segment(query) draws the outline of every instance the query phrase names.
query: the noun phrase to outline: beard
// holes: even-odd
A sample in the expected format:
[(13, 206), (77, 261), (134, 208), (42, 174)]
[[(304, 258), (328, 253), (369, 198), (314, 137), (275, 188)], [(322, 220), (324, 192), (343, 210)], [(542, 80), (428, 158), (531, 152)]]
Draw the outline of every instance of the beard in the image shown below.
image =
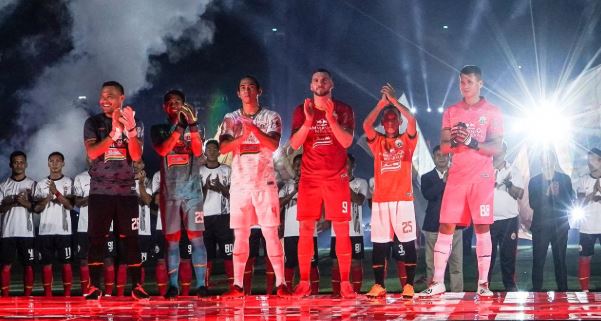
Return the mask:
[(330, 90), (322, 89), (317, 89), (312, 91), (314, 95), (318, 96), (319, 97), (323, 97), (327, 96), (332, 93), (330, 92), (333, 90), (329, 89)]

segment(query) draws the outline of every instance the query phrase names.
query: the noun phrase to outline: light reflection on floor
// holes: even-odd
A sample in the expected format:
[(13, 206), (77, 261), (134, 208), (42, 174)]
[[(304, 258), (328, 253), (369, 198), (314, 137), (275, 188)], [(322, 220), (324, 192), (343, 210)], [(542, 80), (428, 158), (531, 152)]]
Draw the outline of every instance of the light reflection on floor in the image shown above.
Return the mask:
[(237, 321), (242, 320), (438, 320), (446, 319), (455, 320), (521, 320), (544, 319), (601, 319), (601, 293), (568, 292), (564, 293), (549, 292), (543, 293), (513, 292), (511, 293), (498, 293), (491, 299), (480, 299), (473, 293), (449, 293), (435, 298), (406, 300), (396, 295), (390, 295), (384, 299), (373, 300), (363, 297), (353, 300), (336, 299), (326, 295), (314, 296), (303, 299), (286, 299), (264, 296), (250, 296), (243, 299), (221, 300), (217, 297), (200, 300), (193, 297), (184, 297), (171, 301), (156, 297), (146, 302), (136, 302), (128, 298), (104, 298), (98, 301), (86, 301), (81, 297), (67, 299), (58, 297), (49, 298), (37, 297), (25, 298), (21, 297), (0, 299), (0, 318), (48, 320), (66, 319), (89, 320), (217, 320)]

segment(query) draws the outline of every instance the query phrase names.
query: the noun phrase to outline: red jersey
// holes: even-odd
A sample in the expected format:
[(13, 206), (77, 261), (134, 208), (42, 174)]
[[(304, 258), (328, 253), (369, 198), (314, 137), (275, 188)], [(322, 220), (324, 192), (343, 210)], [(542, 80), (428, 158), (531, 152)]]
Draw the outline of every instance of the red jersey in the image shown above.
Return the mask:
[[(450, 129), (459, 122), (465, 123), (472, 139), (476, 139), (479, 143), (484, 143), (487, 137), (503, 135), (503, 122), (501, 113), (499, 108), (489, 103), (483, 97), (479, 102), (474, 105), (470, 106), (463, 101), (449, 107), (444, 111), (442, 119), (442, 129)], [(475, 150), (464, 145), (460, 145), (454, 148), (447, 184), (469, 184), (487, 181), (494, 181), (494, 172), (492, 156), (484, 155)]]
[(382, 134), (376, 133), (376, 137), (368, 143), (374, 157), (374, 183), (373, 202), (413, 201), (412, 182), (412, 158), (418, 141), (417, 134), (412, 138), (405, 134), (392, 138), (388, 138)]
[[(337, 141), (327, 120), (324, 111), (314, 109), (314, 119), (306, 139), (303, 145), (303, 155), (301, 165), (301, 177), (304, 179), (332, 179), (346, 173), (346, 166), (347, 154), (346, 149)], [(354, 131), (354, 115), (351, 107), (341, 101), (333, 100), (334, 104), (334, 115), (339, 125), (348, 130)], [(303, 104), (299, 104), (295, 109), (293, 114), (292, 133), (296, 132), (303, 124), (305, 120), (304, 109)]]

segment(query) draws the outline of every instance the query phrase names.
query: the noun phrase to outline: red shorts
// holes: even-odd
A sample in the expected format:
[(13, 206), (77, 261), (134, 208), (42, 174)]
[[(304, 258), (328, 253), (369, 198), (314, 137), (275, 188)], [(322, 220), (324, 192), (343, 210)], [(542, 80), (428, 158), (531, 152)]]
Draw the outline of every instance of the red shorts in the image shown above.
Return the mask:
[(324, 204), (325, 214), (325, 219), (337, 222), (350, 221), (350, 214), (351, 208), (349, 183), (348, 176), (344, 175), (344, 177), (328, 180), (307, 179), (303, 180), (301, 175), (298, 189), (297, 210), (297, 221), (311, 220), (316, 221), (320, 219), (322, 211), (322, 204)]
[(441, 206), (440, 219), (440, 223), (446, 223), (455, 224), (463, 226), (470, 226), (470, 220), (475, 224), (492, 224), (494, 220), (493, 209), (494, 181), (462, 185), (447, 185), (444, 192)]

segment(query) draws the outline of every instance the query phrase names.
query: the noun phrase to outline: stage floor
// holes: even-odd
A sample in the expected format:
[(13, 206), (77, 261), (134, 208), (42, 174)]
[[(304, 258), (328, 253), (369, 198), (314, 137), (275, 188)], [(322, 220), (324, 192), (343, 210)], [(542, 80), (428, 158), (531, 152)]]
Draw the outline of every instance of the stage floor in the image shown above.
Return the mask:
[(68, 319), (77, 320), (246, 320), (446, 320), (521, 320), (544, 319), (601, 319), (601, 293), (559, 292), (534, 293), (524, 292), (496, 293), (495, 297), (488, 299), (480, 299), (473, 293), (448, 293), (442, 296), (427, 299), (423, 298), (403, 299), (397, 294), (388, 296), (384, 299), (372, 300), (363, 296), (352, 300), (333, 298), (327, 295), (312, 296), (304, 299), (283, 299), (272, 296), (249, 296), (243, 299), (220, 300), (217, 296), (202, 300), (192, 297), (182, 297), (177, 300), (165, 300), (156, 296), (148, 301), (134, 301), (129, 298), (106, 297), (96, 301), (87, 301), (80, 297), (67, 298), (17, 297), (0, 299), (0, 319), (25, 319), (48, 320)]

